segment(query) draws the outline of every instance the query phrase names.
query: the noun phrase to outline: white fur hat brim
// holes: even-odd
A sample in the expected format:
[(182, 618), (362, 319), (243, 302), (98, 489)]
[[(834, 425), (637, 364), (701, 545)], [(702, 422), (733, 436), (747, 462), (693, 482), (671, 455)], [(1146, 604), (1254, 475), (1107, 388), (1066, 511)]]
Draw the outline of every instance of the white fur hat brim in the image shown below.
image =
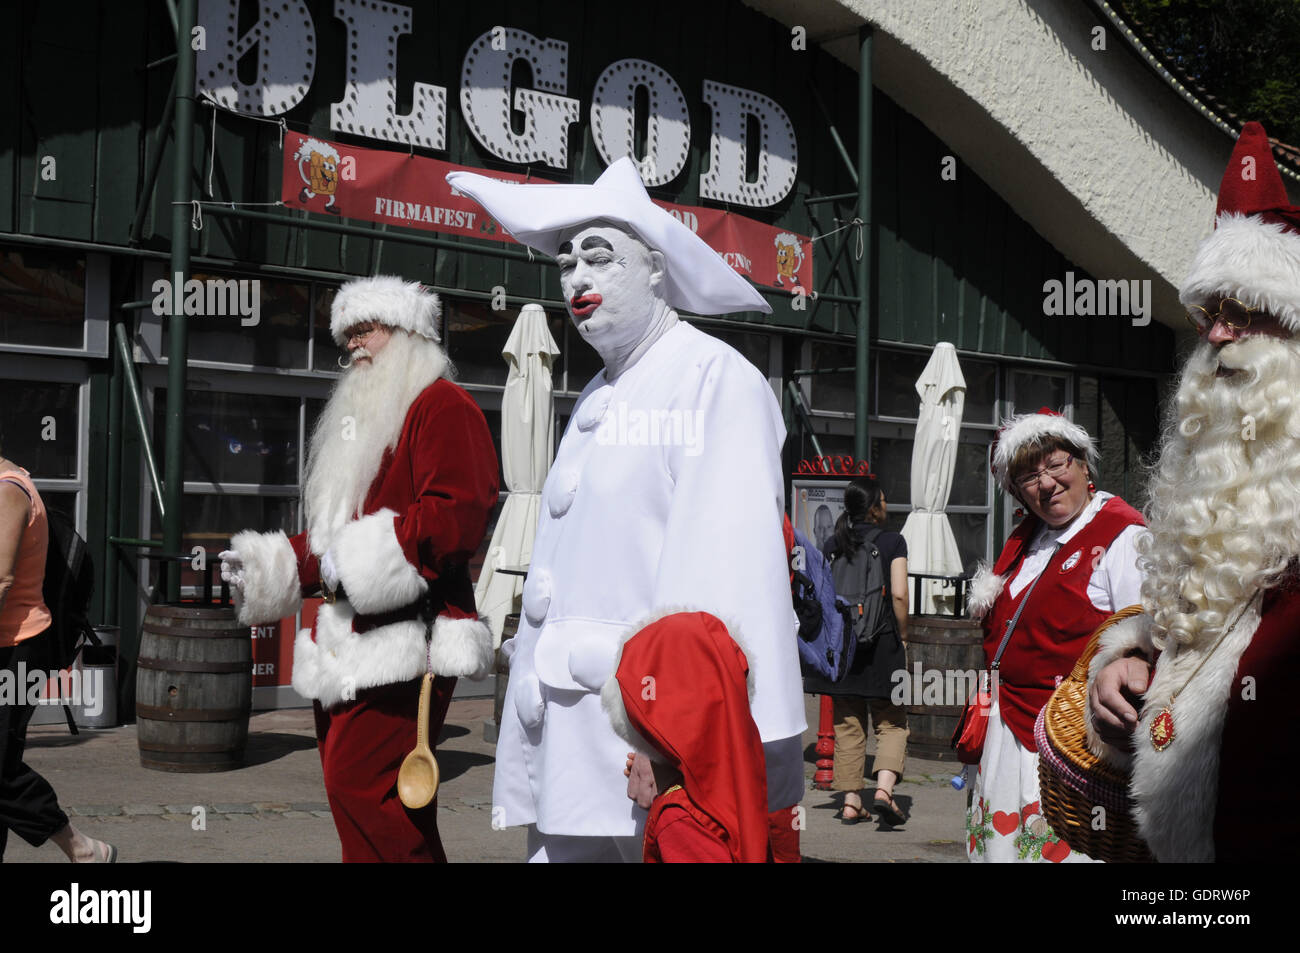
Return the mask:
[(344, 332), (364, 322), (375, 322), (391, 328), (406, 330), (436, 342), (440, 341), (438, 323), (441, 316), (441, 305), (437, 295), (424, 289), (418, 282), (408, 282), (397, 276), (376, 276), (351, 280), (340, 287), (331, 306), (330, 332), (335, 342), (341, 347), (345, 345)]
[(1300, 234), (1279, 223), (1269, 222), (1259, 215), (1224, 213), (1218, 218), (1215, 230), (1198, 247), (1190, 272), (1180, 289), (1180, 301), (1187, 307), (1205, 306), (1219, 296), (1234, 296), (1251, 308), (1259, 308), (1273, 315), (1292, 333), (1300, 331)]
[(582, 225), (601, 219), (628, 226), (652, 249), (663, 253), (667, 266), (665, 298), (672, 307), (698, 314), (720, 314), (746, 310), (771, 313), (772, 309), (760, 293), (724, 261), (722, 257), (688, 227), (651, 201), (632, 160), (625, 156), (610, 165), (593, 184), (531, 184), (506, 182), (473, 173), (453, 171), (445, 179), (454, 189), (476, 200), (515, 240), (554, 257), (565, 234)]
[(1094, 441), (1083, 427), (1062, 416), (1037, 412), (1017, 415), (1004, 422), (1003, 428), (999, 432), (993, 458), (993, 467), (999, 483), (1006, 492), (1015, 494), (1009, 471), (1011, 463), (1022, 448), (1056, 438), (1084, 452), (1087, 464), (1094, 473), (1098, 468), (1098, 453)]

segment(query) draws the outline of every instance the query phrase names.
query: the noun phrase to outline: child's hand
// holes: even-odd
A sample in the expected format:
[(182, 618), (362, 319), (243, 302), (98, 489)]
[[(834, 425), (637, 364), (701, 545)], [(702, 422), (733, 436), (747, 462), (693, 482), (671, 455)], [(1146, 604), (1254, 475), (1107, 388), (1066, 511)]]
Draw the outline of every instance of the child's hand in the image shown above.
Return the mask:
[(625, 771), (628, 778), (627, 796), (643, 808), (648, 809), (658, 793), (652, 762), (644, 755), (630, 753)]
[(630, 777), (631, 770), (635, 760), (636, 756), (635, 752), (628, 752), (624, 773), (625, 777)]

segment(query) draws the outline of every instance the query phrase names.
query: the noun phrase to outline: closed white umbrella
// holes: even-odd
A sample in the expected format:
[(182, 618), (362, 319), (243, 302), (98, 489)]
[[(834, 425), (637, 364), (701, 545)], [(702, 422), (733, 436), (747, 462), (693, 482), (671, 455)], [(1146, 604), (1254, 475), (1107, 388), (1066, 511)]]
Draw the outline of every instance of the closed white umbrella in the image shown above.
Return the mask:
[(509, 367), (502, 404), (501, 448), (505, 482), (508, 493), (494, 531), (475, 592), (479, 616), (487, 620), (499, 647), (505, 616), (518, 611), (525, 579), (519, 575), (503, 573), (498, 569), (524, 567), (529, 563), (539, 514), (541, 490), (554, 455), (554, 419), (552, 369), (559, 350), (549, 330), (544, 310), (538, 304), (527, 304), (521, 311), (502, 353)]
[[(944, 342), (938, 344), (915, 386), (921, 400), (911, 464), (911, 511), (901, 532), (908, 544), (909, 571), (953, 575), (961, 574), (962, 566), (954, 534), (945, 511), (952, 485), (966, 388), (954, 345)], [(949, 610), (956, 591), (950, 588), (945, 591), (939, 582), (927, 580), (923, 582), (921, 606), (925, 614)]]

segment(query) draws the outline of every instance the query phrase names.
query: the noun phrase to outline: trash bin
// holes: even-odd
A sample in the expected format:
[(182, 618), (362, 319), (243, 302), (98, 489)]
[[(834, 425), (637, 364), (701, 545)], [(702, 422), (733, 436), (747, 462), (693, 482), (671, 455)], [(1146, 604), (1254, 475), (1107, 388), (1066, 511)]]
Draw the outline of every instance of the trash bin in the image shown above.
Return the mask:
[(71, 706), (74, 720), (78, 727), (91, 728), (112, 728), (118, 726), (117, 697), (117, 663), (120, 634), (117, 626), (95, 626), (94, 631), (101, 645), (83, 644), (73, 668), (80, 682), (80, 692)]

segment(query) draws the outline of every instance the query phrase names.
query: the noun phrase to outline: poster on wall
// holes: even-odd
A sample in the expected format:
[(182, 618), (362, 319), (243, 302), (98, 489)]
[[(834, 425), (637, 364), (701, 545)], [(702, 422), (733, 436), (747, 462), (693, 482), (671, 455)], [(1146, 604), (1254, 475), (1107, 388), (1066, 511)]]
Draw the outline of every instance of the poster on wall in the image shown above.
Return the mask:
[(844, 492), (848, 481), (793, 480), (790, 498), (792, 507), (791, 520), (794, 527), (808, 537), (823, 551), (832, 536), (835, 524), (844, 509)]

